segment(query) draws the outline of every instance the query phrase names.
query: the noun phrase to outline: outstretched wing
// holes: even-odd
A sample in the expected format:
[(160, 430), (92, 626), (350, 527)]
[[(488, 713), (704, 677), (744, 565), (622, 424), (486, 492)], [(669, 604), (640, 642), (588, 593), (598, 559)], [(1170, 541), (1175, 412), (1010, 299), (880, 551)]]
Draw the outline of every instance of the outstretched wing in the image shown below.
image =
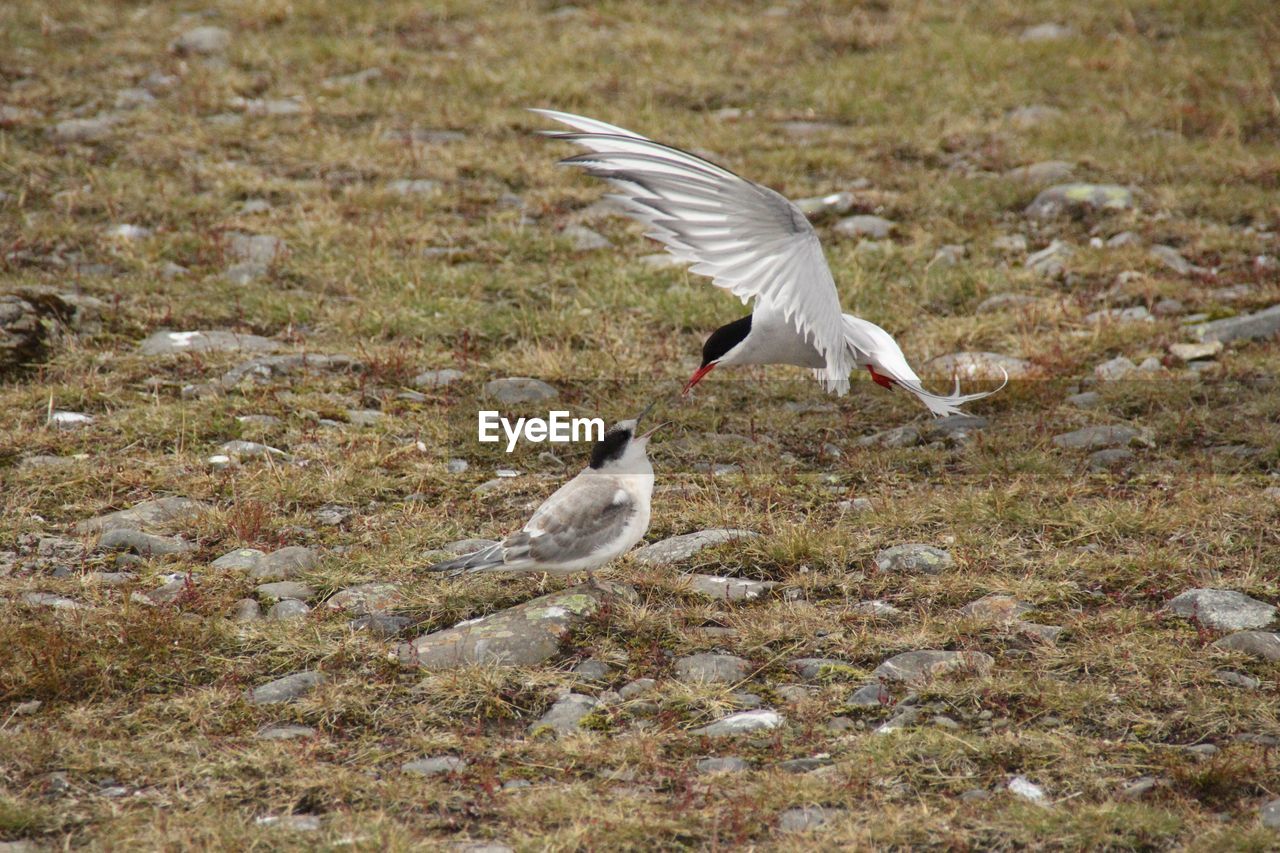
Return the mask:
[(692, 154), (647, 139), (625, 129), (573, 114), (538, 109), (533, 111), (575, 128), (575, 132), (547, 132), (549, 136), (579, 144), (592, 152), (563, 160), (609, 182), (622, 191), (613, 197), (677, 258), (693, 263), (690, 271), (713, 278), (713, 282), (746, 302), (754, 298), (786, 318), (819, 352), (827, 364), (815, 373), (828, 389), (844, 394), (853, 362), (846, 344), (839, 298), (817, 234), (801, 211), (775, 191), (745, 179)]

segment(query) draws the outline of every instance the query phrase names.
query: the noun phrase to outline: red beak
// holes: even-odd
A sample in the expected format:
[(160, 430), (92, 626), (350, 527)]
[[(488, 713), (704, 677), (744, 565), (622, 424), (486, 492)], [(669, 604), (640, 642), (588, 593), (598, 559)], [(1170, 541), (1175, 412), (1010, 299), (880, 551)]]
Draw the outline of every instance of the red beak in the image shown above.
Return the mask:
[(712, 362), (700, 367), (690, 378), (684, 386), (682, 390), (682, 395), (687, 395), (691, 389), (709, 373), (716, 366), (716, 362)]

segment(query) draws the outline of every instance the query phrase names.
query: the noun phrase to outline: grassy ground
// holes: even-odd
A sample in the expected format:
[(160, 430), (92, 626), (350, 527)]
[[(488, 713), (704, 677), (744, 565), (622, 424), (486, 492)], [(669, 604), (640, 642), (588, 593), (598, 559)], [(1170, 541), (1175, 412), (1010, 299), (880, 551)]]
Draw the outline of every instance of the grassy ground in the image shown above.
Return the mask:
[[(406, 847), (487, 838), (525, 849), (841, 846), (1274, 849), (1280, 837), (1258, 824), (1257, 806), (1280, 795), (1276, 750), (1252, 735), (1280, 736), (1276, 665), (1210, 647), (1216, 635), (1161, 611), (1183, 589), (1213, 585), (1280, 600), (1280, 501), (1264, 495), (1280, 464), (1275, 341), (1232, 346), (1195, 380), (1175, 362), (1148, 381), (1106, 385), (1094, 411), (1061, 406), (1094, 365), (1120, 354), (1139, 361), (1186, 337), (1177, 317), (1132, 325), (1083, 323), (1096, 308), (1180, 299), (1188, 310), (1220, 317), (1276, 303), (1280, 280), (1252, 259), (1278, 250), (1280, 26), (1270, 1), (658, 4), (232, 2), (191, 9), (49, 0), (0, 7), (0, 93), (13, 112), (0, 129), (0, 270), (6, 290), (47, 284), (105, 300), (103, 328), (64, 339), (40, 366), (0, 383), (0, 552), (0, 736), (0, 839), (103, 848)], [(707, 332), (743, 310), (700, 280), (638, 260), (656, 249), (623, 219), (590, 220), (616, 247), (579, 253), (559, 233), (603, 188), (553, 165), (568, 149), (536, 138), (528, 105), (581, 111), (702, 152), (795, 198), (838, 191), (866, 178), (858, 206), (899, 223), (887, 251), (864, 251), (820, 225), (845, 306), (895, 332), (914, 363), (960, 349), (1027, 357), (1042, 374), (974, 407), (991, 425), (969, 445), (867, 450), (858, 437), (925, 418), (913, 401), (862, 382), (838, 405), (803, 414), (782, 404), (830, 402), (788, 369), (708, 378), (690, 403), (674, 399)], [(574, 633), (557, 662), (528, 670), (468, 670), (424, 678), (389, 659), (391, 646), (323, 608), (299, 622), (236, 624), (228, 616), (254, 584), (204, 567), (232, 547), (314, 546), (323, 560), (302, 577), (323, 595), (364, 580), (403, 583), (414, 635), (520, 602), (564, 580), (423, 577), (424, 553), (454, 539), (509, 531), (566, 473), (534, 447), (507, 458), (466, 438), (481, 384), (511, 374), (552, 381), (575, 412), (621, 418), (658, 395), (673, 426), (654, 446), (660, 485), (649, 541), (706, 527), (750, 527), (763, 537), (702, 553), (681, 568), (781, 582), (767, 597), (746, 604), (710, 604), (681, 593), (672, 572), (621, 561), (607, 572), (640, 593)], [(169, 493), (207, 500), (216, 508), (185, 531), (197, 552), (143, 563), (132, 583), (109, 589), (81, 577), (109, 559), (90, 553), (65, 578), (24, 568), (33, 542), (87, 517)], [(136, 343), (156, 329), (231, 329), (273, 337), (292, 350), (356, 355), (366, 368), (192, 397), (182, 387), (212, 381), (244, 356), (142, 357)], [(919, 648), (980, 650), (996, 658), (990, 675), (934, 681), (914, 701), (958, 723), (871, 734), (892, 711), (847, 712), (847, 695), (888, 655)], [(657, 677), (655, 713), (613, 712), (594, 733), (552, 741), (525, 735), (589, 655), (616, 666), (611, 685)], [(727, 743), (688, 734), (730, 708), (729, 689), (673, 681), (670, 658), (707, 649), (740, 654), (758, 669), (747, 688), (789, 719), (771, 736)], [(1020, 212), (1037, 190), (998, 173), (1050, 158), (1074, 162), (1078, 178), (1134, 186), (1139, 210), (1034, 225)], [(1154, 439), (1125, 470), (1096, 473), (1049, 438), (1095, 422), (1142, 426)], [(993, 591), (1035, 603), (1035, 621), (1067, 629), (1055, 646), (957, 616), (955, 608)], [(156, 73), (176, 78), (93, 143), (59, 143), (46, 130), (61, 120), (113, 111), (117, 93)], [(1070, 282), (1044, 280), (990, 242), (1008, 233), (1075, 244)], [(879, 574), (870, 558), (882, 547), (918, 540), (950, 549), (958, 565), (934, 577)], [(228, 234), (275, 234), (289, 246), (252, 285), (226, 280)], [(244, 689), (305, 667), (325, 671), (327, 684), (284, 710), (248, 705)], [(230, 438), (266, 440), (299, 461), (215, 470), (205, 460)], [(782, 664), (804, 655), (842, 658), (852, 669), (794, 702), (776, 691), (801, 680)], [(1092, 249), (1088, 240), (1127, 230), (1217, 271), (1177, 275), (1138, 248)], [(224, 60), (176, 56), (174, 36), (204, 23), (231, 31)], [(813, 834), (782, 834), (778, 814), (808, 804), (845, 809)], [(408, 759), (448, 753), (472, 759), (461, 774), (424, 780), (397, 770)], [(130, 598), (185, 570), (201, 576), (176, 605), (147, 606)], [(421, 369), (462, 368), (458, 386), (399, 399)], [(235, 99), (296, 97), (297, 116), (242, 116)], [(740, 754), (758, 768), (742, 775), (698, 775), (696, 758)], [(1023, 312), (974, 313), (982, 299), (1006, 291), (1044, 297)], [(65, 613), (17, 603), (26, 591), (65, 594), (93, 608)], [(312, 725), (315, 737), (273, 744), (253, 738), (264, 724)], [(322, 816), (320, 830), (294, 833), (254, 821), (290, 813)], [(1004, 791), (1019, 773), (1044, 787), (1053, 805), (1037, 806)], [(1022, 29), (1052, 20), (1075, 29), (1061, 41), (1021, 42)], [(855, 614), (850, 605), (878, 597), (906, 611), (898, 621)], [(322, 428), (352, 408), (383, 411), (373, 427)], [(46, 426), (49, 407), (94, 415), (79, 431)], [(822, 753), (833, 762), (815, 773), (788, 773), (775, 764)], [(479, 497), (471, 490), (508, 464), (526, 475)], [(1254, 691), (1222, 685), (1212, 673), (1226, 666), (1262, 680)], [(438, 181), (436, 191), (405, 197), (387, 188), (402, 178)], [(454, 141), (406, 142), (412, 128), (461, 130)], [(341, 526), (319, 525), (313, 512), (332, 503), (353, 511)], [(1160, 782), (1149, 796), (1126, 800), (1119, 788), (1142, 775)], [(1060, 110), (1032, 127), (1008, 115), (1031, 104)], [(969, 247), (958, 266), (929, 263), (942, 243)], [(714, 479), (695, 470), (701, 462), (738, 463), (741, 472)], [(136, 242), (104, 236), (121, 222), (153, 230)], [(33, 454), (72, 457), (57, 469), (20, 464)], [(839, 500), (869, 497), (872, 513), (841, 512)], [(235, 415), (275, 414), (278, 426), (250, 427)], [(1261, 451), (1244, 459), (1212, 450), (1227, 444)], [(380, 74), (361, 83), (331, 79), (372, 68)], [(473, 462), (465, 475), (445, 473), (452, 456)], [(1207, 743), (1220, 749), (1207, 759), (1181, 747)], [(584, 449), (556, 449), (573, 470)]]

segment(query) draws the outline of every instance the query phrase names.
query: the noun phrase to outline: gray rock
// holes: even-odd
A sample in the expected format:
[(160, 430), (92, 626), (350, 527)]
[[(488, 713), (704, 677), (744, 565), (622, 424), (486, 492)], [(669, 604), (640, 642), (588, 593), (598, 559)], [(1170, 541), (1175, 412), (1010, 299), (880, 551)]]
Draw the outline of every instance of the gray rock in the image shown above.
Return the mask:
[(1257, 689), (1261, 684), (1260, 680), (1244, 674), (1229, 670), (1219, 669), (1221, 670), (1215, 670), (1214, 675), (1217, 680), (1225, 685), (1247, 689)]
[(557, 398), (559, 393), (554, 387), (540, 380), (524, 377), (512, 377), (493, 380), (484, 385), (484, 395), (500, 403), (510, 405), (551, 400)]
[(234, 621), (241, 622), (249, 622), (256, 621), (262, 618), (261, 608), (257, 600), (253, 599), (242, 599), (237, 602), (232, 617)]
[(1173, 298), (1166, 297), (1157, 301), (1153, 308), (1153, 313), (1159, 317), (1166, 317), (1175, 316), (1184, 313), (1185, 307), (1181, 301)]
[(648, 565), (670, 565), (687, 559), (707, 548), (746, 538), (752, 538), (760, 535), (753, 531), (738, 529), (708, 529), (692, 533), (675, 536), (643, 547), (631, 553), (633, 558), (640, 563)]
[(192, 353), (225, 352), (264, 352), (276, 349), (279, 345), (270, 339), (252, 334), (244, 334), (220, 330), (182, 332), (166, 331), (155, 332), (141, 342), (138, 347), (141, 355), (152, 356)]
[(845, 215), (856, 203), (856, 198), (852, 192), (843, 191), (824, 196), (807, 198), (797, 200), (793, 203), (807, 216), (811, 218), (819, 218), (829, 215)]
[(286, 580), (316, 567), (318, 559), (313, 549), (301, 546), (290, 546), (261, 557), (255, 566), (249, 570), (249, 578), (256, 580)]
[(433, 194), (441, 188), (439, 182), (431, 180), (411, 180), (403, 179), (393, 181), (388, 184), (388, 190), (392, 193), (403, 196), (422, 195)]
[(84, 413), (64, 411), (54, 411), (49, 418), (49, 423), (57, 429), (67, 430), (76, 429), (92, 424), (95, 420), (92, 416)]
[(210, 568), (225, 571), (250, 571), (257, 566), (265, 554), (260, 550), (248, 548), (236, 549), (227, 553), (210, 563)]
[(401, 664), (429, 669), (448, 669), (480, 663), (501, 666), (535, 665), (556, 656), (565, 632), (597, 612), (610, 599), (636, 600), (632, 588), (597, 579), (596, 585), (582, 585), (540, 597), (500, 612), (426, 635), (399, 646), (397, 653)]
[(180, 54), (211, 55), (222, 53), (230, 46), (231, 34), (225, 29), (214, 26), (201, 26), (185, 32), (171, 43), (170, 48), (173, 52)]
[(369, 409), (348, 409), (345, 414), (349, 423), (355, 426), (364, 427), (370, 427), (378, 425), (383, 421), (384, 417), (383, 413), (379, 410)]
[(232, 265), (223, 272), (223, 278), (231, 284), (239, 286), (246, 286), (253, 283), (266, 276), (270, 272), (268, 264), (254, 261), (247, 261)]
[(1043, 787), (1031, 781), (1024, 776), (1020, 775), (1012, 778), (1006, 787), (1010, 793), (1020, 798), (1038, 805), (1048, 806), (1048, 798)]
[(846, 705), (851, 708), (879, 708), (888, 704), (892, 698), (881, 682), (877, 680), (865, 684), (852, 693), (846, 701)]
[(403, 601), (403, 594), (398, 584), (381, 582), (371, 582), (348, 587), (333, 595), (326, 603), (326, 607), (358, 614), (385, 612), (399, 606)]
[(982, 431), (988, 427), (988, 421), (985, 417), (963, 414), (955, 414), (943, 417), (936, 418), (924, 425), (921, 437), (925, 442), (943, 440), (955, 442), (967, 439), (971, 433)]
[(1186, 275), (1201, 269), (1188, 261), (1173, 247), (1161, 244), (1150, 246), (1147, 254), (1167, 268), (1180, 275)]
[(240, 462), (261, 459), (273, 458), (282, 461), (288, 461), (291, 457), (282, 450), (258, 442), (239, 440), (232, 440), (221, 445), (219, 450), (228, 457)]
[(270, 827), (274, 829), (293, 832), (312, 832), (319, 831), (322, 827), (321, 816), (308, 814), (290, 814), (279, 816), (270, 815), (257, 818), (254, 824)]
[(1100, 472), (1118, 468), (1127, 464), (1135, 458), (1133, 452), (1126, 448), (1112, 448), (1095, 451), (1087, 457), (1086, 464), (1090, 471)]
[(1093, 450), (1112, 447), (1135, 446), (1150, 446), (1152, 442), (1149, 432), (1122, 425), (1101, 425), (1093, 426), (1054, 436), (1052, 441), (1055, 446), (1065, 449)]
[(1152, 776), (1143, 776), (1122, 786), (1119, 793), (1121, 798), (1132, 800), (1142, 798), (1154, 791), (1158, 786), (1158, 780)]
[(147, 593), (143, 598), (153, 604), (177, 604), (195, 582), (195, 576), (181, 575), (170, 575), (168, 581), (159, 587)]
[(1053, 644), (1058, 640), (1064, 629), (1059, 626), (1051, 626), (1028, 622), (1018, 622), (1013, 625), (1020, 634), (1035, 641)]
[(899, 572), (909, 574), (918, 574), (935, 575), (953, 566), (955, 562), (949, 552), (923, 543), (908, 543), (881, 550), (875, 557), (876, 567), (883, 572)]
[(240, 213), (246, 215), (254, 215), (268, 212), (273, 209), (272, 205), (267, 200), (259, 198), (253, 198), (242, 201), (240, 208)]
[(281, 257), (288, 251), (285, 241), (272, 235), (252, 235), (231, 231), (227, 236), (227, 250), (230, 256), (238, 261), (250, 263), (269, 264)]
[(895, 223), (882, 217), (871, 215), (856, 215), (842, 219), (834, 226), (833, 230), (840, 235), (852, 237), (868, 237), (876, 240), (887, 239), (895, 227)]
[(1259, 813), (1260, 820), (1263, 826), (1270, 829), (1280, 831), (1280, 798), (1276, 798), (1268, 802), (1261, 807)]
[(960, 615), (967, 618), (1006, 624), (1020, 621), (1022, 616), (1034, 610), (1034, 605), (1004, 594), (990, 594), (958, 608)]
[(416, 387), (425, 388), (439, 388), (449, 386), (464, 376), (462, 371), (450, 368), (427, 370), (414, 377), (413, 383)]
[(1071, 178), (1075, 170), (1075, 164), (1068, 161), (1052, 160), (1039, 162), (1011, 169), (1005, 172), (1005, 177), (1011, 180), (1025, 183), (1038, 184), (1044, 184), (1065, 181)]
[(777, 712), (770, 709), (758, 709), (735, 713), (704, 727), (693, 730), (693, 734), (715, 737), (732, 736), (775, 729), (782, 725), (784, 720)]
[(1077, 408), (1088, 409), (1096, 407), (1101, 401), (1100, 395), (1096, 392), (1088, 391), (1090, 392), (1084, 392), (1067, 397), (1064, 401), (1065, 404), (1073, 406)]
[(581, 225), (572, 224), (565, 227), (562, 232), (562, 236), (569, 241), (576, 251), (592, 251), (610, 248), (613, 244), (606, 237), (591, 229)]
[(750, 671), (750, 661), (735, 656), (724, 654), (702, 653), (676, 659), (674, 667), (677, 679), (687, 683), (736, 683), (745, 679)]
[(26, 592), (21, 594), (20, 599), (29, 606), (36, 607), (45, 607), (60, 610), (71, 610), (88, 609), (87, 605), (66, 597), (50, 593), (36, 592)]
[(585, 679), (593, 681), (603, 681), (608, 679), (613, 669), (607, 662), (593, 658), (589, 658), (582, 661), (573, 668), (572, 673)]
[(915, 447), (922, 443), (919, 429), (914, 426), (906, 425), (860, 437), (855, 443), (860, 447), (901, 448)]
[(1047, 42), (1063, 40), (1075, 36), (1077, 31), (1072, 27), (1052, 22), (1026, 27), (1019, 36), (1019, 42)]
[(464, 473), (469, 469), (469, 464), (466, 460), (459, 458), (455, 458), (449, 460), (446, 466), (447, 473), (455, 475)]
[(778, 821), (778, 830), (788, 834), (806, 832), (817, 829), (840, 817), (846, 812), (842, 809), (819, 806), (805, 806), (788, 809), (780, 813)]
[(692, 591), (713, 600), (730, 601), (753, 600), (776, 586), (775, 582), (766, 582), (701, 574), (685, 574), (680, 578), (687, 582)]
[(895, 619), (903, 616), (903, 611), (885, 601), (877, 599), (859, 602), (849, 606), (850, 613), (884, 619)]
[(535, 734), (548, 730), (556, 735), (568, 734), (579, 730), (581, 721), (602, 705), (599, 700), (582, 694), (570, 693), (560, 699), (535, 723), (530, 727), (530, 731)]
[(1000, 381), (1007, 375), (1009, 379), (1025, 378), (1034, 372), (1034, 366), (1031, 362), (1011, 356), (988, 352), (967, 351), (949, 354), (933, 358), (923, 366), (927, 372), (948, 377), (953, 375), (962, 380), (986, 379)]
[(116, 110), (128, 110), (151, 106), (157, 101), (155, 97), (148, 89), (131, 87), (120, 90), (116, 93), (114, 105)]
[(276, 602), (268, 611), (265, 618), (269, 621), (288, 621), (303, 617), (311, 612), (311, 608), (302, 601), (290, 598), (286, 598)]
[(752, 769), (751, 763), (739, 757), (708, 757), (697, 760), (696, 768), (699, 773), (709, 774), (714, 773), (733, 773), (746, 772)]
[(323, 82), (323, 87), (331, 89), (344, 88), (354, 86), (365, 85), (374, 81), (381, 79), (383, 75), (381, 69), (374, 67), (370, 67), (356, 72), (327, 78)]
[(114, 528), (104, 531), (99, 541), (99, 547), (104, 550), (128, 550), (143, 556), (160, 556), (192, 552), (196, 548), (193, 544), (180, 539), (155, 535), (127, 528)]
[(927, 682), (935, 677), (959, 670), (969, 670), (981, 675), (989, 671), (994, 663), (994, 659), (985, 653), (935, 650), (921, 650), (901, 653), (890, 658), (877, 667), (873, 674), (883, 680), (913, 683)]
[(1225, 343), (1237, 340), (1258, 340), (1270, 338), (1280, 332), (1280, 303), (1267, 309), (1255, 313), (1237, 316), (1191, 326), (1188, 330), (1193, 337), (1200, 341), (1219, 341)]
[(1144, 305), (1125, 308), (1110, 308), (1092, 312), (1083, 318), (1084, 323), (1092, 325), (1108, 322), (1114, 323), (1137, 322), (1154, 322), (1154, 317)]
[(250, 691), (248, 698), (252, 704), (272, 704), (288, 702), (307, 694), (326, 681), (325, 674), (315, 671), (301, 671), (280, 678), (259, 686)]
[(414, 622), (410, 617), (398, 616), (375, 612), (359, 616), (351, 620), (349, 627), (354, 631), (366, 630), (378, 637), (392, 637), (397, 636)]
[(975, 314), (986, 314), (1025, 308), (1039, 303), (1039, 298), (1030, 295), (1011, 293), (1003, 293), (990, 296), (977, 305), (975, 309)]
[(1106, 240), (1105, 245), (1108, 248), (1122, 248), (1140, 245), (1142, 239), (1137, 235), (1130, 231), (1124, 231), (1114, 235)]
[(1067, 183), (1051, 187), (1039, 193), (1023, 212), (1029, 217), (1039, 219), (1051, 219), (1066, 213), (1079, 213), (1102, 210), (1120, 210), (1133, 208), (1135, 203), (1132, 191), (1122, 186), (1081, 183)]
[(1239, 631), (1266, 627), (1274, 620), (1276, 607), (1233, 590), (1200, 588), (1190, 590), (1179, 595), (1169, 602), (1168, 607), (1171, 612), (1217, 631)]
[(1118, 356), (1096, 366), (1094, 370), (1095, 377), (1101, 381), (1117, 381), (1127, 377), (1139, 368), (1128, 357)]
[(1200, 343), (1177, 343), (1169, 345), (1169, 350), (1172, 356), (1184, 362), (1189, 362), (1216, 357), (1223, 350), (1224, 346), (1220, 341), (1214, 340)]
[(998, 251), (1015, 254), (1025, 252), (1028, 247), (1028, 241), (1026, 236), (1022, 234), (1010, 234), (1006, 235), (1000, 235), (993, 239), (991, 244), (992, 248)]
[(829, 658), (798, 658), (788, 662), (787, 667), (795, 672), (805, 679), (810, 681), (823, 680), (841, 680), (847, 677), (855, 671), (853, 666), (847, 662), (841, 660)]
[(305, 110), (305, 104), (299, 96), (284, 98), (261, 99), (253, 98), (232, 98), (231, 106), (243, 110), (246, 115), (274, 117), (293, 116), (302, 114)]
[(173, 496), (142, 502), (126, 510), (117, 511), (83, 521), (74, 526), (78, 534), (99, 533), (110, 530), (124, 528), (147, 531), (171, 527), (183, 522), (191, 521), (209, 510), (210, 506), (202, 502), (179, 496)]
[(439, 756), (419, 759), (402, 764), (400, 769), (404, 772), (427, 777), (459, 772), (463, 770), (469, 765), (465, 759), (455, 756)]
[(154, 231), (145, 227), (127, 223), (123, 223), (107, 227), (103, 232), (106, 237), (123, 243), (139, 241), (153, 236)]
[(906, 705), (904, 700), (903, 706), (898, 708), (890, 718), (875, 729), (875, 734), (886, 734), (915, 727), (921, 722), (922, 712), (918, 707)]
[(110, 116), (95, 116), (97, 117), (69, 119), (59, 122), (51, 128), (50, 135), (55, 141), (65, 143), (90, 143), (103, 141), (110, 136), (117, 122), (115, 118)]
[(1242, 652), (1271, 661), (1280, 661), (1280, 634), (1257, 630), (1249, 630), (1231, 634), (1218, 640), (1213, 645), (1217, 648)]
[(246, 380), (256, 383), (307, 372), (358, 372), (363, 370), (363, 364), (351, 356), (336, 354), (291, 354), (263, 356), (241, 364), (224, 374), (221, 379), (223, 386), (234, 387)]
[(1059, 278), (1066, 272), (1066, 262), (1074, 253), (1074, 249), (1068, 244), (1059, 240), (1053, 240), (1047, 247), (1027, 256), (1024, 263), (1027, 269), (1048, 278)]
[(762, 698), (755, 694), (747, 692), (731, 692), (728, 697), (737, 708), (748, 709), (754, 709), (761, 708), (764, 703)]
[(315, 729), (307, 726), (292, 724), (278, 724), (261, 729), (254, 737), (259, 740), (280, 741), (313, 737), (316, 733)]
[(873, 511), (874, 507), (873, 503), (867, 498), (860, 497), (853, 499), (838, 501), (836, 505), (839, 510), (843, 513), (851, 512), (860, 513), (864, 513)]
[(635, 680), (620, 688), (618, 692), (620, 697), (624, 700), (629, 700), (648, 692), (656, 686), (657, 682), (651, 678), (641, 678)]
[(316, 590), (308, 585), (294, 581), (279, 581), (259, 585), (256, 589), (256, 594), (261, 598), (269, 602), (274, 602), (286, 599), (308, 600), (316, 596)]

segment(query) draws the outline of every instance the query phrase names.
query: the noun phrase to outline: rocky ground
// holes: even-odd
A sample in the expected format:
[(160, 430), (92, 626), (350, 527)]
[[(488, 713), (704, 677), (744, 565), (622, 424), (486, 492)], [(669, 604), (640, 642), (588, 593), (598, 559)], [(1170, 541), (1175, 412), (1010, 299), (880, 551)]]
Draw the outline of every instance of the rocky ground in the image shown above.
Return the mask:
[[(459, 850), (839, 847), (1261, 849), (1280, 847), (1280, 621), (1280, 268), (1276, 27), (1269, 3), (917, 4), (909, 10), (873, 4), (525, 5), (232, 2), (184, 11), (57, 1), (0, 8), (0, 850), (292, 847)], [(676, 397), (707, 332), (742, 309), (660, 253), (600, 198), (604, 188), (553, 166), (565, 147), (539, 139), (525, 106), (555, 106), (600, 116), (705, 153), (796, 198), (822, 234), (846, 307), (889, 328), (934, 385), (1011, 375), (1011, 385), (964, 416), (931, 421), (913, 400), (862, 381), (841, 401), (788, 369), (711, 375), (687, 402)], [(581, 578), (440, 578), (422, 567), (505, 534), (585, 460), (585, 446), (522, 445), (513, 455), (474, 440), (477, 408), (624, 418), (655, 398), (669, 426), (652, 445), (659, 485), (648, 542), (586, 586)]]

